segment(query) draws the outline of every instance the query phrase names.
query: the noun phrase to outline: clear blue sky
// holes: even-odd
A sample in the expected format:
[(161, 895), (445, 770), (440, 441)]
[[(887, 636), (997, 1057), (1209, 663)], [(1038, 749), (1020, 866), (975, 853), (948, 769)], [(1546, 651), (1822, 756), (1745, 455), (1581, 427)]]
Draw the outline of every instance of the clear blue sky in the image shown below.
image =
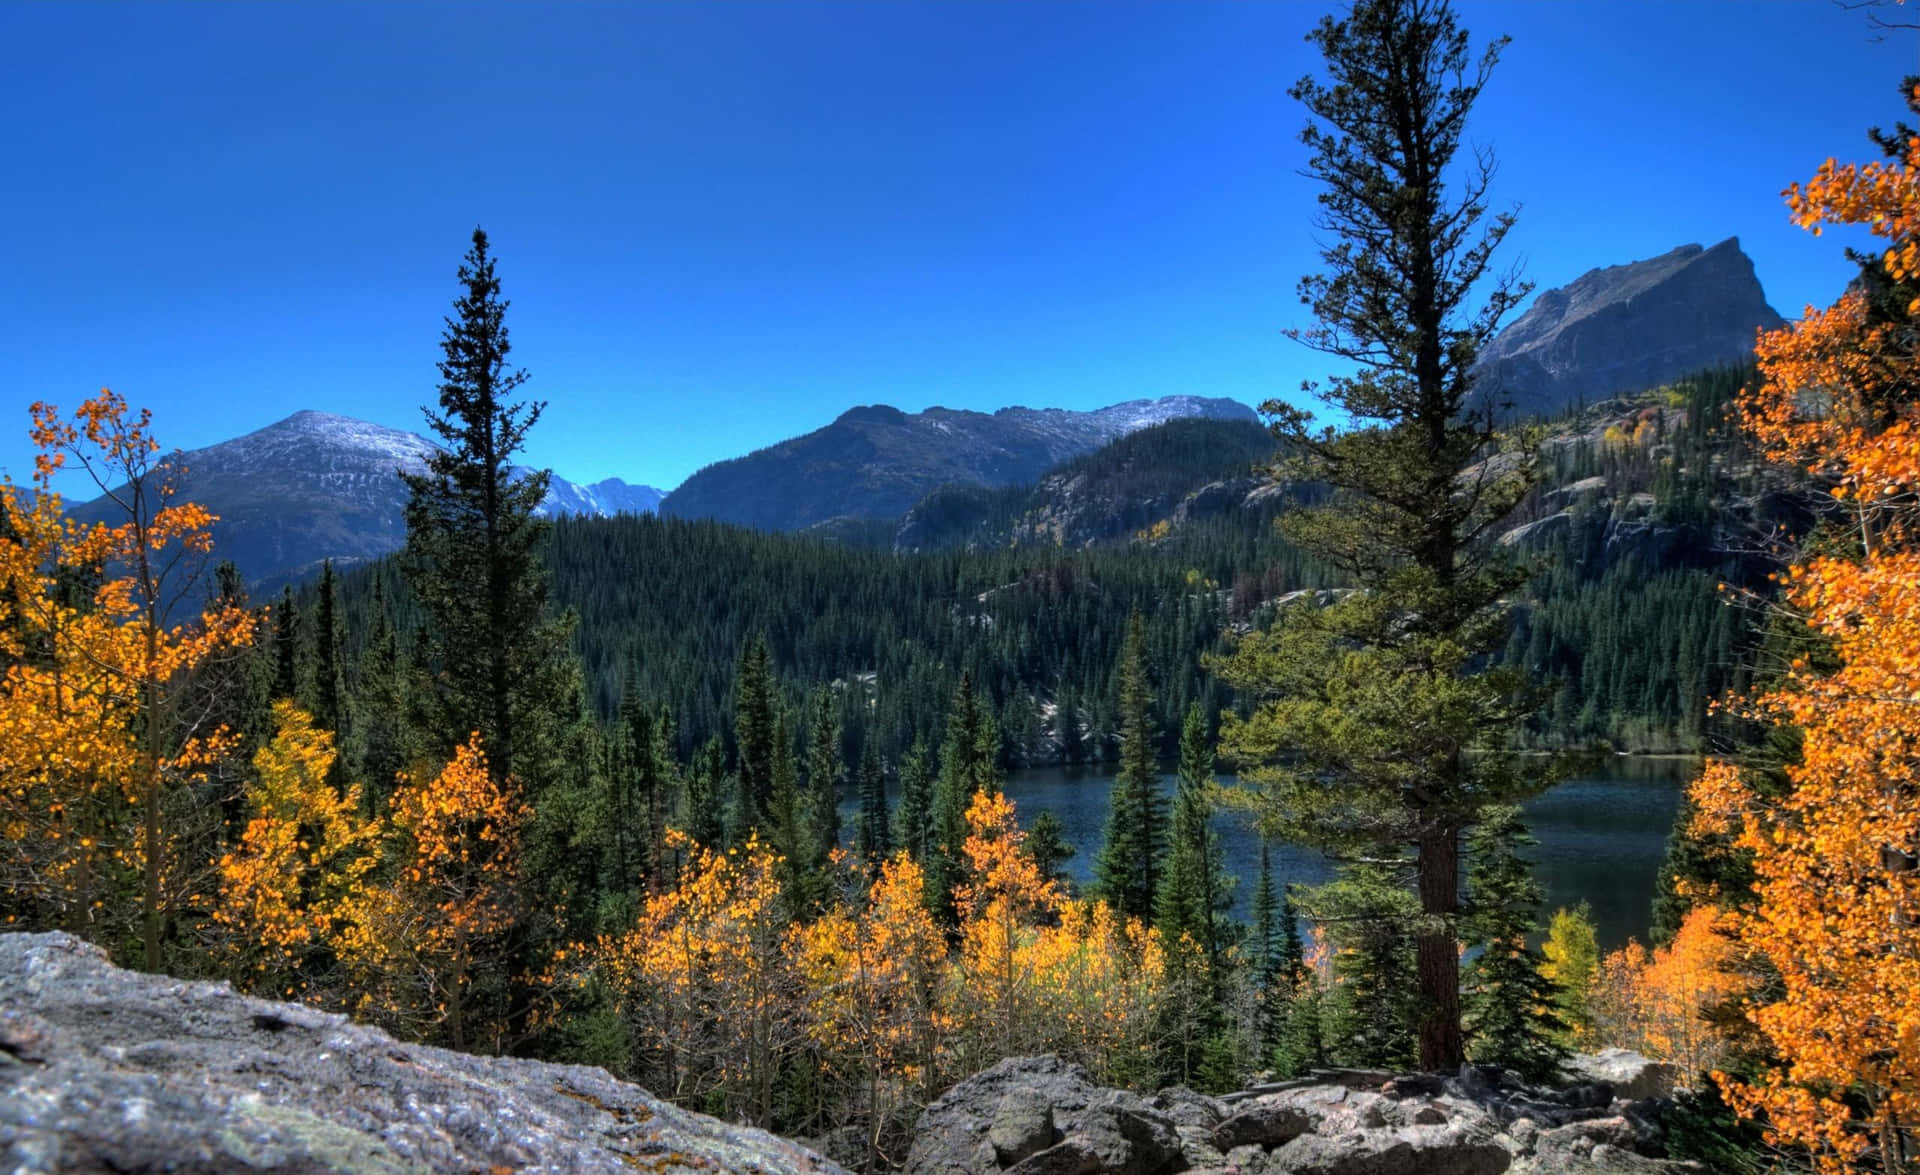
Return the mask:
[[(311, 406), (412, 429), (433, 393), (437, 333), (472, 226), (494, 238), (529, 393), (552, 402), (528, 456), (577, 481), (613, 475), (670, 488), (698, 466), (820, 426), (853, 404), (1086, 407), (1158, 394), (1288, 395), (1324, 364), (1280, 334), (1302, 320), (1294, 283), (1316, 264), (1292, 81), (1318, 64), (1301, 35), (1329, 5), (1274, 1), (654, 2), (613, 4), (8, 4), (0, 7), (0, 217), (0, 467), (26, 473), (25, 406), (39, 397), (70, 405), (105, 384), (152, 409), (169, 446), (207, 445)], [(1461, 0), (1462, 22), (1476, 34), (1514, 37), (1470, 133), (1501, 157), (1497, 198), (1523, 205), (1510, 253), (1544, 286), (1590, 269), (1738, 234), (1782, 313), (1835, 296), (1850, 273), (1835, 238), (1812, 239), (1788, 225), (1778, 192), (1827, 157), (1866, 158), (1865, 127), (1899, 117), (1898, 78), (1920, 69), (1913, 32), (1872, 44), (1864, 17), (1822, 0)]]

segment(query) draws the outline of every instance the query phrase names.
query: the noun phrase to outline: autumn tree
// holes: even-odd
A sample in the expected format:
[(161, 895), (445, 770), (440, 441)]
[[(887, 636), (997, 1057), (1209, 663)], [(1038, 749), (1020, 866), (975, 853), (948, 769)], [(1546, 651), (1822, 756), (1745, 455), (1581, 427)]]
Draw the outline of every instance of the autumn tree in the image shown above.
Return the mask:
[[(1299, 293), (1317, 321), (1292, 336), (1352, 367), (1318, 390), (1349, 427), (1316, 431), (1307, 412), (1276, 399), (1263, 407), (1297, 465), (1290, 473), (1331, 487), (1327, 506), (1292, 513), (1285, 524), (1293, 542), (1331, 562), (1358, 589), (1329, 604), (1309, 600), (1283, 610), (1271, 628), (1248, 636), (1218, 668), (1253, 703), (1251, 714), (1224, 722), (1221, 748), (1259, 799), (1268, 829), (1342, 855), (1407, 858), (1416, 899), (1398, 928), (1417, 948), (1417, 1061), (1424, 1069), (1452, 1069), (1465, 1058), (1460, 999), (1460, 840), (1485, 805), (1516, 801), (1538, 788), (1501, 749), (1510, 730), (1536, 708), (1532, 692), (1514, 670), (1485, 668), (1507, 640), (1509, 594), (1526, 573), (1500, 558), (1492, 535), (1534, 482), (1531, 446), (1503, 443), (1498, 406), (1474, 391), (1473, 359), (1526, 289), (1493, 271), (1495, 252), (1512, 225), (1511, 214), (1489, 214), (1490, 153), (1461, 154), (1468, 116), (1487, 83), (1503, 41), (1475, 56), (1445, 0), (1362, 0), (1309, 35), (1325, 57), (1325, 76), (1304, 78), (1291, 91), (1313, 116), (1301, 137), (1318, 181), (1325, 272), (1302, 280)], [(1368, 903), (1381, 914), (1397, 903)]]
[(1557, 909), (1549, 921), (1546, 939), (1542, 942), (1540, 972), (1555, 990), (1555, 1011), (1566, 1029), (1566, 1044), (1584, 1047), (1592, 1042), (1593, 1020), (1592, 1006), (1600, 959), (1596, 932), (1587, 903), (1583, 902), (1575, 907)]
[(340, 953), (367, 901), (366, 889), (379, 862), (384, 828), (364, 815), (359, 784), (340, 792), (331, 783), (337, 754), (333, 735), (284, 698), (273, 705), (275, 734), (254, 756), (255, 773), (243, 791), (248, 818), (238, 841), (218, 860), (219, 890), (212, 916), (225, 974), (241, 987), (269, 997), (351, 1003), (339, 969)]
[[(1734, 850), (1751, 855), (1752, 897), (1727, 914), (1727, 929), (1742, 953), (1765, 962), (1778, 979), (1750, 997), (1749, 1016), (1780, 1064), (1753, 1080), (1720, 1077), (1728, 1101), (1743, 1114), (1762, 1117), (1774, 1142), (1807, 1147), (1820, 1171), (1911, 1171), (1920, 1148), (1920, 1038), (1909, 1009), (1920, 1003), (1914, 928), (1920, 905), (1920, 813), (1913, 782), (1920, 770), (1920, 606), (1920, 407), (1920, 132), (1904, 123), (1874, 137), (1886, 158), (1862, 164), (1827, 161), (1806, 184), (1787, 189), (1794, 222), (1818, 234), (1827, 225), (1863, 227), (1885, 246), (1862, 260), (1862, 279), (1829, 308), (1808, 310), (1799, 323), (1762, 335), (1756, 348), (1762, 379), (1742, 399), (1742, 423), (1771, 459), (1799, 467), (1827, 492), (1832, 512), (1822, 543), (1801, 555), (1782, 576), (1784, 601), (1827, 646), (1823, 658), (1798, 657), (1778, 684), (1750, 701), (1751, 714), (1800, 731), (1799, 759), (1784, 766), (1785, 788), (1766, 788), (1732, 762), (1711, 762), (1692, 792), (1702, 835), (1730, 834)], [(1920, 113), (1920, 78), (1903, 84), (1910, 112)]]
[[(7, 523), (3, 570), (9, 667), (0, 701), (0, 767), (8, 881), (32, 915), (111, 942), (134, 910), (144, 966), (158, 970), (177, 909), (204, 887), (200, 870), (223, 823), (220, 808), (192, 786), (233, 740), (193, 681), (212, 656), (251, 643), (256, 617), (232, 601), (193, 599), (211, 544), (212, 514), (178, 496), (182, 467), (161, 453), (147, 412), (133, 414), (123, 398), (105, 389), (66, 418), (50, 403), (32, 405), (32, 436), (38, 451), (32, 486), (0, 485)], [(52, 483), (71, 467), (97, 486), (111, 523), (81, 524), (67, 516)]]
[(432, 779), (403, 775), (391, 801), (390, 820), (397, 870), (389, 886), (369, 892), (353, 919), (362, 929), (341, 948), (364, 994), (363, 1009), (415, 1038), (442, 1041), (453, 1048), (501, 1050), (511, 1043), (507, 1011), (512, 947), (507, 935), (520, 917), (517, 885), (522, 836), (531, 813), (512, 786), (495, 779), (476, 733)]
[(1733, 968), (1733, 946), (1722, 930), (1723, 915), (1709, 905), (1689, 913), (1669, 944), (1650, 951), (1635, 941), (1599, 961), (1591, 1003), (1597, 1037), (1611, 1045), (1627, 1047), (1656, 1059), (1673, 1062), (1689, 1075), (1702, 1074), (1725, 1057), (1728, 1043), (1708, 1014), (1745, 986)]

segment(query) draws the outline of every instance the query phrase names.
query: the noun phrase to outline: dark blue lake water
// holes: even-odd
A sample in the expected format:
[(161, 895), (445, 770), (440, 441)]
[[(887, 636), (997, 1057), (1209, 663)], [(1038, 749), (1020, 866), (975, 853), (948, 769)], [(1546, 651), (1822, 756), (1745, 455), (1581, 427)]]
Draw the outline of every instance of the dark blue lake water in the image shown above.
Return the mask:
[[(1539, 844), (1528, 850), (1546, 892), (1546, 912), (1584, 900), (1589, 903), (1603, 949), (1617, 948), (1630, 936), (1646, 940), (1655, 880), (1682, 790), (1698, 771), (1699, 761), (1687, 758), (1614, 756), (1581, 777), (1569, 779), (1525, 806), (1528, 823)], [(1043, 810), (1055, 811), (1077, 853), (1067, 866), (1077, 883), (1089, 882), (1106, 823), (1111, 770), (1040, 768), (1011, 772), (1004, 787), (1025, 825)], [(1244, 813), (1224, 810), (1216, 819), (1228, 870), (1239, 879), (1234, 894), (1236, 916), (1245, 917), (1258, 867), (1258, 841)], [(1275, 842), (1273, 860), (1277, 882), (1318, 883), (1331, 877), (1330, 863), (1313, 850)], [(1174, 776), (1165, 774), (1162, 784), (1170, 795)], [(1234, 778), (1222, 775), (1221, 782), (1231, 787)], [(851, 827), (851, 809), (842, 827)]]

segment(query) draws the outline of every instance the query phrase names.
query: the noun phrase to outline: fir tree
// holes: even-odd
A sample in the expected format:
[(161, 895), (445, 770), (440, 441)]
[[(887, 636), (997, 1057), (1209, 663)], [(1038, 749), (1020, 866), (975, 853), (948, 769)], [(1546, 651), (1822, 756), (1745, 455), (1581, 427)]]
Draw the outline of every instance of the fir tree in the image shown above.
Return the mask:
[(393, 789), (398, 775), (409, 766), (409, 742), (405, 719), (405, 681), (407, 673), (382, 581), (374, 579), (365, 641), (355, 674), (355, 709), (361, 717), (354, 725), (350, 748), (353, 777), (364, 781), (368, 803), (377, 811)]
[(1554, 1076), (1567, 1052), (1559, 1042), (1567, 1027), (1554, 1010), (1560, 996), (1555, 984), (1541, 973), (1541, 955), (1528, 946), (1528, 936), (1537, 931), (1541, 890), (1519, 849), (1536, 841), (1527, 833), (1516, 806), (1487, 807), (1467, 839), (1468, 930), (1481, 949), (1467, 968), (1465, 1007), (1472, 1059), (1502, 1065), (1535, 1082)]
[[(1251, 715), (1223, 723), (1222, 747), (1263, 802), (1271, 827), (1330, 852), (1379, 859), (1408, 854), (1416, 901), (1403, 920), (1370, 925), (1364, 947), (1397, 961), (1379, 934), (1413, 939), (1418, 959), (1411, 979), (1419, 995), (1418, 1061), (1425, 1070), (1454, 1069), (1465, 1059), (1459, 992), (1459, 841), (1485, 805), (1522, 799), (1544, 781), (1525, 777), (1505, 748), (1514, 727), (1539, 708), (1522, 672), (1485, 666), (1507, 645), (1510, 595), (1528, 573), (1498, 556), (1492, 536), (1536, 481), (1537, 447), (1498, 432), (1499, 406), (1473, 391), (1474, 357), (1526, 289), (1493, 273), (1493, 255), (1512, 224), (1511, 214), (1488, 214), (1491, 155), (1459, 160), (1466, 120), (1498, 57), (1499, 42), (1475, 60), (1446, 0), (1358, 0), (1343, 18), (1325, 18), (1311, 36), (1325, 57), (1326, 77), (1302, 79), (1292, 91), (1314, 117), (1301, 136), (1318, 179), (1325, 273), (1303, 279), (1299, 291), (1318, 321), (1292, 336), (1354, 370), (1326, 381), (1321, 396), (1351, 427), (1314, 430), (1307, 412), (1276, 399), (1262, 407), (1300, 466), (1293, 475), (1331, 487), (1329, 504), (1287, 516), (1288, 537), (1343, 571), (1358, 591), (1323, 607), (1310, 601), (1284, 610), (1272, 629), (1250, 635), (1220, 666), (1222, 678), (1255, 702)], [(1400, 1052), (1397, 1034), (1373, 1035), (1365, 1052), (1383, 1063)], [(1366, 902), (1384, 919), (1400, 902)], [(1375, 876), (1378, 886), (1404, 885), (1399, 877)]]
[(1056, 813), (1048, 809), (1038, 813), (1026, 833), (1023, 849), (1033, 861), (1044, 879), (1066, 885), (1071, 882), (1065, 865), (1077, 854), (1077, 849), (1065, 839), (1064, 825)]
[(736, 678), (734, 708), (734, 736), (738, 755), (731, 840), (743, 842), (748, 831), (758, 825), (766, 813), (774, 791), (775, 722), (776, 692), (769, 648), (763, 633), (743, 647)]
[(441, 443), (422, 474), (402, 473), (410, 494), (406, 508), (407, 536), (402, 563), (413, 599), (423, 615), (421, 667), (432, 675), (422, 701), (421, 741), (428, 754), (444, 759), (478, 731), (491, 775), (533, 796), (568, 772), (562, 728), (580, 719), (562, 709), (572, 693), (564, 678), (575, 669), (566, 624), (548, 615), (548, 579), (539, 557), (548, 526), (535, 512), (549, 488), (548, 472), (517, 473), (512, 463), (545, 404), (512, 400), (528, 375), (509, 366), (510, 344), (501, 289), (485, 233), (476, 228), (458, 275), (463, 290), (442, 332), (438, 409), (425, 412), (430, 431)]
[(857, 788), (859, 800), (859, 814), (855, 838), (855, 853), (870, 867), (875, 867), (891, 855), (893, 849), (883, 767), (877, 748), (877, 740), (870, 736), (864, 740), (857, 772)]
[(1155, 921), (1164, 941), (1171, 943), (1185, 934), (1198, 948), (1210, 975), (1219, 975), (1228, 941), (1223, 914), (1231, 906), (1229, 883), (1224, 871), (1218, 836), (1212, 831), (1214, 759), (1202, 711), (1196, 702), (1189, 706), (1182, 728), (1178, 774), (1165, 869), (1161, 875), (1155, 901)]
[[(337, 742), (344, 743), (347, 737), (347, 713), (342, 643), (342, 627), (338, 609), (336, 580), (331, 560), (325, 560), (323, 566), (315, 608), (311, 716), (321, 728), (335, 733)], [(338, 775), (342, 766), (336, 758), (334, 775)]]
[(933, 779), (929, 764), (929, 751), (924, 738), (916, 738), (900, 764), (900, 801), (894, 816), (893, 842), (924, 867), (927, 863), (933, 814)]
[(842, 757), (842, 732), (837, 702), (830, 687), (820, 687), (813, 695), (810, 718), (807, 758), (808, 822), (812, 843), (808, 851), (823, 870), (828, 857), (841, 842), (838, 803), (844, 768)]
[(1404, 1069), (1416, 1062), (1416, 1021), (1420, 1012), (1415, 953), (1403, 927), (1418, 911), (1417, 899), (1389, 867), (1368, 863), (1342, 863), (1335, 881), (1310, 891), (1312, 917), (1328, 929), (1334, 952), (1334, 984), (1318, 1010), (1335, 1060), (1345, 1064), (1378, 1069)]
[(291, 587), (283, 587), (282, 597), (274, 615), (274, 639), (275, 671), (272, 688), (272, 699), (296, 699), (301, 695), (300, 676), (301, 653), (298, 614)]
[(992, 771), (980, 762), (992, 721), (976, 694), (971, 673), (963, 673), (948, 714), (940, 755), (940, 771), (934, 788), (931, 821), (924, 863), (929, 909), (947, 924), (954, 920), (953, 892), (964, 879), (965, 860), (962, 848), (968, 832), (963, 814), (982, 781), (992, 779)]
[(1104, 844), (1094, 866), (1099, 894), (1123, 915), (1151, 920), (1166, 848), (1165, 807), (1155, 755), (1155, 740), (1150, 710), (1153, 698), (1146, 662), (1145, 623), (1137, 610), (1129, 619), (1126, 640), (1116, 672), (1118, 680), (1117, 699), (1121, 723), (1120, 768), (1114, 784)]
[(723, 798), (727, 784), (725, 777), (725, 751), (719, 735), (714, 734), (696, 753), (688, 769), (680, 822), (683, 831), (700, 846), (717, 849), (725, 840), (725, 828)]

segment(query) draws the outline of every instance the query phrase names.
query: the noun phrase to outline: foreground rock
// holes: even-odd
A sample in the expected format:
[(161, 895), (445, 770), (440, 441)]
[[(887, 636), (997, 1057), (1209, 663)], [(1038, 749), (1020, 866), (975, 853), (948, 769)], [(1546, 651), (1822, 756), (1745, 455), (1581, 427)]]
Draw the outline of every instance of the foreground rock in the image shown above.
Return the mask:
[(385, 1034), (306, 1007), (243, 998), (224, 984), (192, 983), (117, 970), (98, 949), (66, 935), (0, 935), (0, 1169), (17, 1173), (283, 1170), (303, 1172), (843, 1172), (841, 1168), (783, 1139), (676, 1108), (592, 1068), (469, 1055), (397, 1042)]
[[(1489, 1066), (1467, 1066), (1455, 1077), (1338, 1071), (1217, 1099), (1173, 1088), (1149, 1097), (1098, 1087), (1082, 1068), (1051, 1056), (1008, 1060), (952, 1088), (923, 1112), (905, 1167), (911, 1175), (1151, 1175), (1186, 1171), (1222, 1175), (1592, 1175), (1693, 1171), (1698, 1168), (1661, 1158), (1660, 1103), (1649, 1098), (1672, 1092), (1672, 1069), (1617, 1050), (1572, 1073), (1575, 1083), (1555, 1090), (1525, 1086)], [(1629, 1085), (1619, 1091), (1591, 1072), (1610, 1073)], [(1635, 1100), (1620, 1096), (1628, 1089), (1658, 1091)]]

